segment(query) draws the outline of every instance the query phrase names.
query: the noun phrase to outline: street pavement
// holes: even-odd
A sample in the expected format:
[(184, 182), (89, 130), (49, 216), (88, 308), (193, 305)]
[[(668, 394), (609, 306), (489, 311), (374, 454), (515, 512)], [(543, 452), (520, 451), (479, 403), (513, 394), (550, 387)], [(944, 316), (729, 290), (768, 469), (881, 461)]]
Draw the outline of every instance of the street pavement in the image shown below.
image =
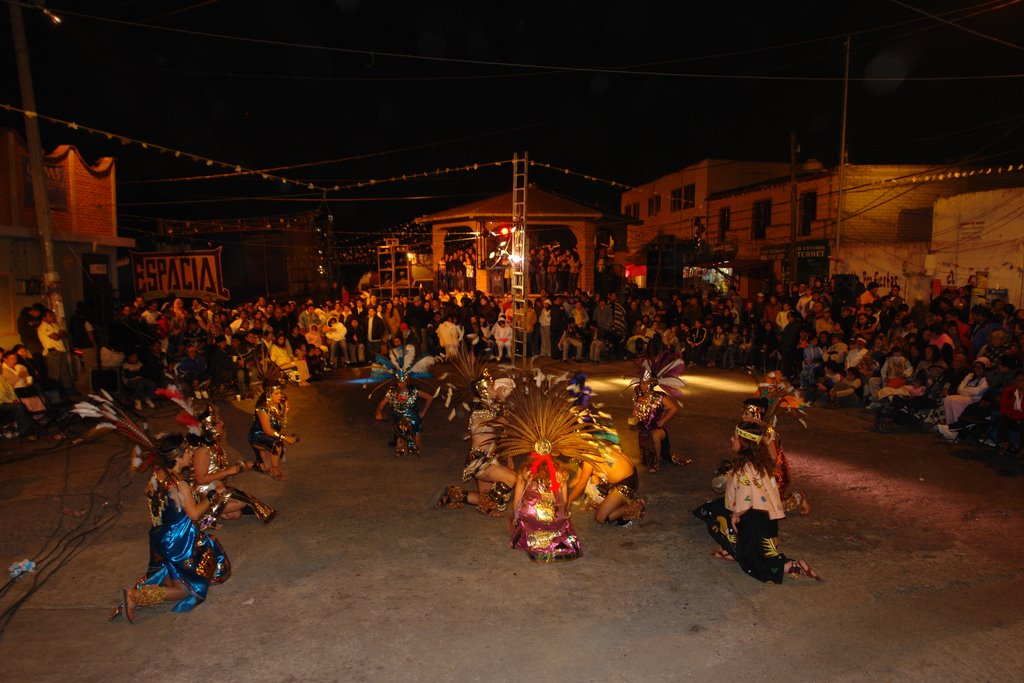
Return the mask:
[[(716, 547), (690, 511), (710, 496), (712, 471), (729, 453), (729, 436), (753, 381), (741, 370), (695, 368), (690, 373), (686, 401), (669, 428), (676, 451), (694, 462), (640, 477), (649, 515), (631, 528), (601, 528), (581, 509), (573, 515), (585, 554), (570, 564), (536, 565), (508, 546), (507, 520), (485, 517), (472, 509), (431, 511), (432, 497), (445, 485), (458, 483), (467, 447), (464, 420), (448, 422), (446, 409), (436, 401), (426, 418), (423, 456), (396, 459), (388, 445), (390, 423), (374, 423), (363, 369), (339, 369), (322, 385), (288, 389), (292, 407), (288, 430), (302, 435), (289, 454), (283, 483), (250, 472), (232, 482), (278, 507), (278, 518), (266, 529), (250, 516), (216, 531), (232, 561), (233, 577), (190, 614), (140, 607), (134, 624), (106, 621), (120, 590), (146, 570), (148, 519), (143, 497), (146, 476), (127, 474), (127, 449), (112, 434), (92, 443), (0, 443), (0, 565), (54, 551), (41, 569), (0, 592), (0, 610), (8, 610), (39, 579), (45, 579), (11, 616), (0, 640), (3, 681), (80, 681), (462, 681), (565, 680), (1014, 681), (1024, 679), (1019, 644), (1024, 633), (1024, 500), (1019, 467), (972, 446), (947, 445), (935, 436), (900, 427), (885, 436), (872, 430), (872, 415), (860, 409), (808, 411), (806, 428), (785, 417), (780, 425), (793, 473), (793, 487), (809, 495), (813, 512), (781, 522), (781, 551), (807, 559), (826, 580), (763, 585), (710, 554)], [(631, 364), (550, 363), (552, 369), (584, 370), (621, 432), (628, 455), (636, 456), (635, 436), (627, 426)], [(246, 439), (253, 400), (223, 403), (229, 455), (250, 457)], [(153, 431), (177, 429), (170, 406), (148, 414)]]

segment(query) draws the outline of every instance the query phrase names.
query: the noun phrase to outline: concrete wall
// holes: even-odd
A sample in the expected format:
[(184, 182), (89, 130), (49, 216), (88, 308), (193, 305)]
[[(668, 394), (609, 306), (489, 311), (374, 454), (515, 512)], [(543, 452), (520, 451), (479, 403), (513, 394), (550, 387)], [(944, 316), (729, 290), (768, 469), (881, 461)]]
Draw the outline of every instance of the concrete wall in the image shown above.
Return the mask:
[(881, 244), (855, 244), (843, 249), (844, 272), (858, 275), (864, 284), (874, 281), (880, 284), (880, 293), (885, 294), (892, 285), (899, 284), (902, 295), (910, 304), (918, 298), (928, 302), (931, 298), (931, 286), (932, 276), (924, 272), (924, 263), (929, 247), (929, 242)]
[(1016, 307), (1024, 304), (1024, 186), (991, 191), (964, 194), (938, 200), (934, 203), (933, 221), (932, 252), (926, 261), (924, 270), (942, 285), (954, 285), (979, 284), (979, 272), (987, 272), (987, 288), (1009, 290), (1008, 301)]

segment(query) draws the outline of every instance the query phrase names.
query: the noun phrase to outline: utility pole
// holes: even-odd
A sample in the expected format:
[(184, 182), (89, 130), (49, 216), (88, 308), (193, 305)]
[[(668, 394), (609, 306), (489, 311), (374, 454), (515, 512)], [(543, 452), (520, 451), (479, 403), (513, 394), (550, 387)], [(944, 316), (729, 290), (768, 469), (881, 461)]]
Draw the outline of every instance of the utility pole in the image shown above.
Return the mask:
[(797, 280), (797, 237), (798, 217), (797, 194), (797, 157), (798, 149), (796, 132), (791, 132), (790, 138), (790, 242), (788, 254), (789, 262), (790, 282), (794, 284)]
[(835, 244), (833, 252), (833, 263), (839, 264), (841, 238), (843, 227), (845, 206), (844, 183), (845, 177), (847, 118), (850, 51), (850, 37), (847, 36), (845, 42), (845, 61), (843, 87), (839, 169), (838, 180), (838, 189), (837, 212), (835, 227)]
[(9, 7), (23, 109), (26, 111), (25, 123), (37, 227), (43, 268), (43, 282), (47, 306), (55, 312), (59, 325), (66, 326), (60, 279), (55, 267), (51, 220), (42, 146), (39, 128), (22, 12), (19, 2), (8, 2)]

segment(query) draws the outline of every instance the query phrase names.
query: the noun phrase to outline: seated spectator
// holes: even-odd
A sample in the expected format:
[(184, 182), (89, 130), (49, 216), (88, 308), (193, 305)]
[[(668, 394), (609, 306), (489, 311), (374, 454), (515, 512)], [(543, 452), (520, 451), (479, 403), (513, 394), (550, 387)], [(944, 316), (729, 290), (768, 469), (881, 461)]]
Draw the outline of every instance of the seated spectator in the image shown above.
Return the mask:
[(714, 367), (722, 364), (724, 358), (727, 345), (727, 338), (723, 325), (719, 324), (714, 326), (710, 341), (708, 345), (708, 367)]
[(974, 360), (971, 372), (967, 374), (958, 386), (955, 394), (947, 395), (943, 400), (943, 406), (945, 413), (945, 424), (940, 424), (937, 428), (940, 434), (948, 440), (953, 441), (957, 440), (957, 430), (953, 427), (967, 407), (981, 400), (988, 387), (987, 379), (985, 374), (991, 364), (987, 358), (980, 357)]
[(596, 363), (600, 363), (604, 355), (606, 342), (604, 336), (596, 322), (591, 322), (588, 327), (588, 333), (587, 335), (589, 352), (588, 356), (590, 361)]
[(806, 390), (815, 387), (824, 368), (823, 354), (816, 337), (810, 336), (807, 340), (806, 346), (803, 348), (802, 359), (802, 363), (800, 375), (800, 383), (801, 389)]
[[(16, 428), (17, 435), (22, 436), (32, 428), (33, 423), (28, 411), (7, 380), (5, 376), (0, 376), (0, 424), (7, 425), (13, 420)], [(34, 440), (35, 436), (29, 436), (29, 440)], [(6, 354), (4, 357), (6, 362)]]
[(579, 330), (574, 323), (570, 322), (561, 336), (557, 346), (562, 352), (562, 360), (567, 362), (570, 348), (575, 349), (575, 360), (582, 360), (582, 356), (583, 342)]
[(206, 389), (209, 381), (209, 375), (206, 361), (201, 357), (195, 344), (189, 344), (185, 349), (185, 357), (177, 364), (175, 368), (181, 379), (183, 390), (191, 391), (192, 395), (198, 398), (209, 399)]
[(877, 403), (879, 399), (879, 391), (883, 388), (898, 389), (904, 386), (913, 376), (913, 367), (906, 357), (902, 347), (897, 346), (892, 348), (890, 354), (883, 364), (877, 376), (870, 377), (868, 381), (868, 397), (872, 403)]
[(996, 421), (998, 454), (1002, 455), (1006, 454), (1010, 448), (1009, 431), (1016, 431), (1021, 435), (1021, 425), (1024, 420), (1024, 370), (1017, 370), (1014, 375), (1012, 384), (1004, 388), (1000, 398), (999, 411)]
[(514, 329), (507, 321), (505, 315), (500, 315), (490, 331), (496, 349), (495, 354), (497, 360), (500, 361), (504, 358), (509, 361), (513, 360), (514, 350)]
[(208, 363), (210, 376), (214, 384), (219, 387), (233, 389), (236, 394), (246, 393), (247, 387), (247, 381), (243, 367), (238, 363), (238, 359), (234, 351), (228, 344), (228, 338), (222, 335), (215, 338), (215, 344), (208, 352)]
[(830, 401), (831, 405), (835, 407), (852, 407), (860, 404), (860, 398), (858, 394), (862, 387), (862, 380), (856, 368), (850, 367), (845, 367), (842, 379), (836, 382), (829, 391)]
[(140, 359), (138, 352), (130, 350), (120, 367), (122, 385), (130, 397), (136, 411), (141, 411), (143, 402), (150, 408), (156, 408), (154, 401), (157, 384), (150, 378), (146, 376), (144, 365)]
[(830, 345), (823, 351), (823, 360), (826, 362), (835, 362), (845, 366), (846, 357), (849, 351), (849, 346), (843, 340), (842, 334), (835, 333), (830, 336)]
[(706, 351), (708, 340), (708, 334), (707, 330), (703, 325), (700, 319), (695, 319), (690, 329), (686, 342), (686, 361), (692, 364), (704, 363), (706, 356)]

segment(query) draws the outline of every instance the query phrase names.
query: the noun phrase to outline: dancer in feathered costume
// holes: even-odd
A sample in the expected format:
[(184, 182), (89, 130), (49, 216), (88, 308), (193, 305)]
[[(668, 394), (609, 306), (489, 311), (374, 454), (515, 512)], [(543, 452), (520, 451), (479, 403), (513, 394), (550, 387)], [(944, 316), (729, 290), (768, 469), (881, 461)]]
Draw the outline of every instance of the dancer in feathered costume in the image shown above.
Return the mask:
[(90, 395), (90, 400), (76, 404), (73, 411), (83, 417), (103, 420), (93, 428), (95, 432), (115, 431), (139, 447), (133, 456), (133, 470), (151, 464), (154, 470), (145, 492), (152, 525), (149, 532), (150, 559), (146, 574), (131, 587), (121, 589), (121, 603), (112, 616), (112, 620), (123, 614), (133, 623), (136, 607), (157, 605), (169, 600), (177, 602), (172, 611), (189, 611), (205, 599), (210, 585), (222, 583), (230, 577), (231, 566), (223, 549), (215, 537), (201, 531), (198, 522), (219, 500), (218, 496), (197, 503), (183, 473), (191, 464), (192, 452), (181, 435), (166, 436), (155, 442), (148, 434), (145, 427), (137, 424), (114, 404), (105, 392), (100, 395)]
[(757, 397), (744, 400), (744, 410), (740, 421), (753, 421), (766, 422), (768, 429), (765, 441), (767, 447), (775, 460), (774, 475), (786, 512), (798, 511), (803, 515), (809, 514), (811, 510), (810, 502), (805, 493), (796, 490), (790, 491), (791, 473), (778, 429), (778, 417), (780, 413), (794, 416), (805, 428), (804, 411), (806, 406), (800, 398), (796, 390), (780, 373), (774, 371), (767, 374), (757, 385)]
[(212, 498), (215, 494), (219, 494), (220, 505), (212, 507), (207, 518), (201, 524), (211, 525), (220, 520), (236, 520), (244, 514), (255, 515), (263, 524), (269, 524), (276, 515), (276, 510), (250, 494), (227, 484), (228, 478), (253, 469), (255, 462), (240, 460), (229, 464), (227, 455), (220, 443), (223, 427), (216, 409), (212, 402), (200, 415), (195, 415), (191, 401), (182, 399), (183, 411), (176, 420), (188, 428), (187, 438), (193, 453), (189, 477), (197, 502), (202, 498)]
[(608, 462), (600, 452), (595, 433), (599, 428), (593, 423), (584, 421), (566, 398), (564, 384), (545, 382), (546, 386), (523, 382), (507, 400), (504, 415), (505, 425), (497, 439), (496, 450), (499, 457), (529, 456), (528, 462), (518, 471), (513, 506), (511, 548), (525, 551), (533, 561), (550, 562), (575, 559), (581, 552), (580, 542), (570, 519), (567, 498), (568, 472), (558, 458), (574, 459), (588, 463)]
[(594, 393), (586, 384), (586, 376), (580, 372), (570, 380), (567, 388), (576, 410), (582, 421), (595, 424), (596, 428), (592, 434), (603, 459), (581, 462), (578, 473), (572, 483), (568, 499), (569, 504), (588, 492), (592, 494), (592, 500), (595, 506), (595, 520), (601, 524), (614, 524), (627, 527), (631, 522), (644, 518), (646, 504), (638, 495), (639, 479), (635, 466), (621, 450), (619, 439), (610, 415), (601, 410), (601, 405), (593, 401)]
[(638, 445), (642, 464), (647, 467), (650, 474), (659, 471), (662, 459), (666, 458), (676, 465), (688, 464), (686, 460), (673, 453), (666, 425), (680, 408), (675, 400), (682, 398), (682, 390), (687, 384), (681, 377), (685, 369), (685, 362), (676, 354), (664, 351), (652, 358), (644, 358), (640, 365), (640, 375), (630, 383), (635, 385), (632, 412), (629, 422), (638, 428)]
[(248, 435), (248, 440), (258, 459), (253, 469), (266, 473), (276, 480), (282, 480), (286, 477), (280, 465), (285, 456), (285, 446), (298, 443), (299, 437), (295, 434), (287, 435), (283, 433), (287, 423), (288, 403), (284, 390), (284, 377), (279, 368), (276, 372), (270, 367), (263, 380), (263, 392), (255, 403), (253, 418)]
[[(448, 383), (445, 402), (450, 405), (457, 389), (460, 394), (456, 404), (465, 407), (468, 411), (471, 401), (475, 406), (469, 415), (468, 432), (470, 447), (463, 472), (463, 481), (475, 480), (477, 491), (468, 491), (459, 486), (448, 486), (435, 498), (434, 509), (445, 507), (455, 509), (463, 507), (467, 504), (475, 506), (479, 511), (497, 517), (504, 512), (513, 492), (516, 480), (515, 472), (500, 462), (495, 453), (495, 437), (501, 425), (501, 416), (506, 398), (515, 388), (515, 381), (509, 378), (492, 378), (484, 363), (472, 352), (460, 350), (447, 360), (452, 369), (441, 378)], [(450, 420), (457, 411), (453, 406)]]
[[(429, 369), (437, 360), (428, 354), (416, 358), (411, 346), (394, 348), (394, 360), (377, 355), (371, 369), (370, 382), (385, 382), (381, 386), (388, 387), (384, 396), (375, 408), (375, 419), (382, 422), (385, 405), (391, 407), (395, 444), (395, 458), (410, 452), (420, 456), (422, 421), (433, 399), (433, 395), (412, 386), (409, 380), (430, 378), (431, 374)], [(422, 398), (424, 403), (422, 410), (417, 406)]]
[(737, 426), (733, 438), (733, 446), (736, 454), (726, 475), (724, 497), (708, 501), (693, 511), (694, 515), (706, 523), (710, 535), (720, 546), (714, 557), (726, 560), (735, 560), (745, 573), (763, 582), (780, 583), (787, 577), (807, 576), (821, 579), (805, 560), (790, 559), (778, 551), (778, 521), (786, 516), (774, 474), (776, 458), (769, 448), (773, 430), (769, 426), (782, 401), (771, 407), (764, 421), (744, 421)]

